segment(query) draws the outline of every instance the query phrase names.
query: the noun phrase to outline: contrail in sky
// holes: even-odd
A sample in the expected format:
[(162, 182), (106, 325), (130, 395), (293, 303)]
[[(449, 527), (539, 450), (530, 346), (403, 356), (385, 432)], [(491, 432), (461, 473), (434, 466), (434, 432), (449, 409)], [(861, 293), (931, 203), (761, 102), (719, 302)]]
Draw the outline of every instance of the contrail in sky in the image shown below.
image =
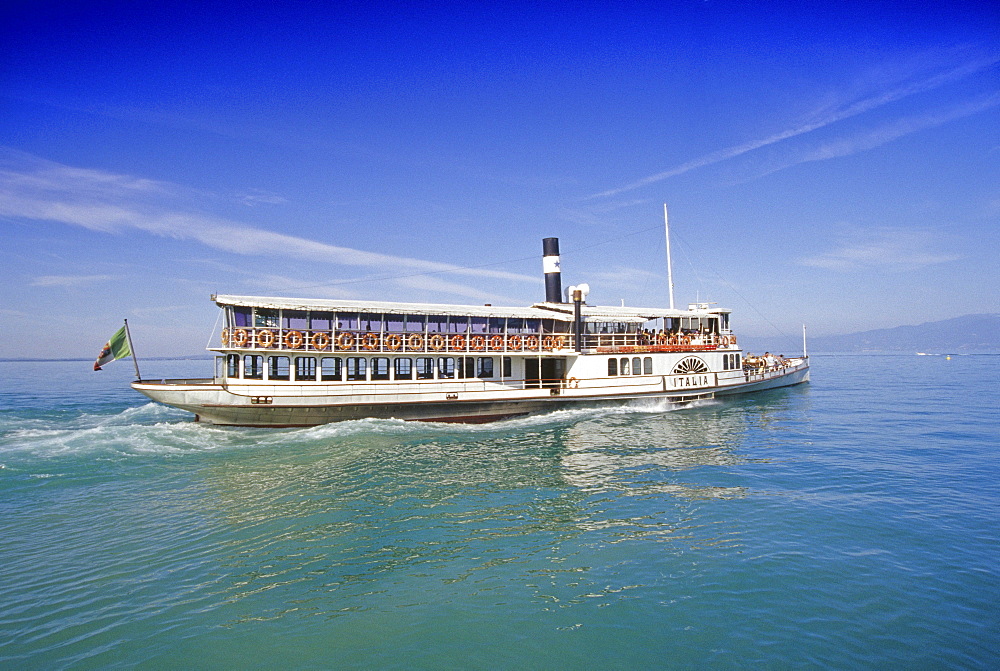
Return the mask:
[(988, 58), (976, 60), (950, 70), (878, 95), (859, 100), (813, 121), (759, 140), (719, 150), (690, 161), (671, 169), (639, 180), (623, 186), (591, 195), (586, 199), (593, 199), (613, 196), (630, 191), (703, 167), (724, 161), (772, 144), (816, 130), (918, 93), (934, 89), (1000, 62), (1000, 57), (994, 55)]

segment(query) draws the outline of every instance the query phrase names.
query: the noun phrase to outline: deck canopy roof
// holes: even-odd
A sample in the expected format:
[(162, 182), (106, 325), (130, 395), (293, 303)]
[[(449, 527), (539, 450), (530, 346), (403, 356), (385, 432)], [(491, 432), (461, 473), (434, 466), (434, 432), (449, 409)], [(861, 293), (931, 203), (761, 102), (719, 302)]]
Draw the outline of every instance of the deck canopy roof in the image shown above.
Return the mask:
[[(219, 307), (227, 306), (250, 307), (273, 309), (395, 314), (445, 315), (485, 317), (506, 317), (530, 319), (553, 319), (561, 321), (572, 321), (574, 309), (573, 303), (538, 303), (529, 307), (489, 306), (443, 304), (331, 299), (314, 299), (224, 295), (214, 295), (213, 299)], [(584, 305), (580, 308), (583, 319), (588, 322), (603, 322), (607, 321), (641, 323), (652, 319), (703, 316), (707, 314), (729, 314), (727, 309), (691, 310)]]
[(468, 305), (442, 304), (356, 300), (237, 296), (231, 295), (217, 295), (212, 298), (220, 307), (227, 306), (252, 307), (276, 309), (363, 313), (404, 314), (492, 317), (507, 317), (531, 319), (554, 319), (562, 321), (572, 321), (573, 316), (533, 307), (480, 306)]
[[(714, 308), (706, 310), (683, 310), (679, 309), (607, 306), (596, 306), (584, 304), (581, 308), (581, 313), (586, 321), (619, 321), (623, 322), (644, 321), (661, 318), (672, 318), (704, 316), (708, 314), (729, 314), (731, 310), (719, 308)], [(548, 311), (565, 313), (572, 317), (574, 307), (572, 303), (536, 303), (533, 307), (541, 308)]]

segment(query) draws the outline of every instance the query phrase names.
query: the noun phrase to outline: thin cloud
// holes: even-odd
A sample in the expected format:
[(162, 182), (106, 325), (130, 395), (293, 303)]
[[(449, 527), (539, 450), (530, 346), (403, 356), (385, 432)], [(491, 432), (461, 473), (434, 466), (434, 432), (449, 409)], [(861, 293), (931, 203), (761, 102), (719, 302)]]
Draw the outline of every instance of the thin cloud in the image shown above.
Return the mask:
[(182, 189), (176, 185), (62, 165), (15, 151), (0, 148), (0, 216), (53, 221), (107, 233), (118, 233), (129, 229), (142, 231), (161, 237), (195, 241), (218, 250), (246, 256), (271, 256), (374, 269), (454, 274), (511, 281), (537, 283), (537, 277), (483, 268), (464, 268), (456, 265), (364, 251), (273, 232), (225, 219), (187, 212), (169, 202), (182, 196)]
[(777, 166), (773, 166), (765, 172), (757, 174), (758, 178), (799, 164), (843, 157), (869, 150), (916, 132), (942, 125), (951, 121), (966, 117), (1000, 105), (1000, 93), (988, 97), (970, 101), (947, 110), (919, 116), (912, 116), (897, 120), (865, 133), (824, 143), (803, 156), (786, 161)]
[(937, 249), (940, 245), (939, 237), (931, 231), (887, 228), (880, 228), (873, 231), (853, 233), (850, 240), (846, 240), (836, 249), (816, 256), (800, 259), (796, 262), (801, 265), (836, 271), (851, 272), (859, 270), (914, 270), (922, 267), (959, 260), (960, 256)]
[(762, 139), (719, 150), (667, 170), (614, 189), (608, 190), (586, 197), (592, 199), (614, 196), (674, 177), (695, 169), (718, 163), (791, 138), (811, 132), (913, 95), (938, 88), (1000, 62), (1000, 56), (993, 55), (987, 58), (978, 59), (941, 73), (899, 86), (884, 93), (837, 105), (830, 105), (808, 122)]
[(47, 275), (37, 277), (29, 283), (32, 286), (47, 287), (78, 287), (83, 286), (120, 279), (119, 277), (110, 275)]

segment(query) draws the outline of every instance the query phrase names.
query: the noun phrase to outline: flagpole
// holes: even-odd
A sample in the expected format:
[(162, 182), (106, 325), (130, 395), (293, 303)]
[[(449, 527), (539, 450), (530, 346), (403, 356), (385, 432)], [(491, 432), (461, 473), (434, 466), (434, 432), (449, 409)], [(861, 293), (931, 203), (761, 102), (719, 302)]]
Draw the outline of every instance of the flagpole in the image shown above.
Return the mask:
[(666, 203), (664, 203), (664, 222), (665, 226), (666, 254), (668, 279), (669, 301), (669, 305), (670, 309), (674, 309), (674, 287), (672, 275), (672, 270), (670, 242), (668, 216)]
[(142, 380), (140, 373), (134, 346), (133, 345), (128, 326), (127, 319), (124, 320), (127, 340), (129, 344), (130, 352), (132, 356), (135, 367), (136, 372), (137, 380)]

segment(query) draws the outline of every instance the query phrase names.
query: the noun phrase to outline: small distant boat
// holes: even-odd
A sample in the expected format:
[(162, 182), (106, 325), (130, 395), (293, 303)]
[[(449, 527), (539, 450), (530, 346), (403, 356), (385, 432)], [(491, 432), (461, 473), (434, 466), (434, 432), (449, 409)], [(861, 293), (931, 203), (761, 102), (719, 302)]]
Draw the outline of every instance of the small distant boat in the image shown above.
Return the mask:
[(543, 240), (546, 300), (528, 307), (506, 307), (213, 295), (212, 299), (223, 312), (224, 324), (219, 335), (215, 376), (206, 379), (136, 380), (131, 387), (152, 399), (193, 413), (198, 421), (222, 425), (273, 427), (309, 426), (350, 419), (379, 418), (452, 422), (484, 422), (571, 407), (621, 405), (648, 398), (677, 404), (804, 383), (809, 379), (808, 358), (750, 357), (744, 353), (730, 324), (730, 311), (695, 302), (685, 309), (593, 306), (586, 303), (588, 286), (570, 287), (563, 300), (557, 238)]

